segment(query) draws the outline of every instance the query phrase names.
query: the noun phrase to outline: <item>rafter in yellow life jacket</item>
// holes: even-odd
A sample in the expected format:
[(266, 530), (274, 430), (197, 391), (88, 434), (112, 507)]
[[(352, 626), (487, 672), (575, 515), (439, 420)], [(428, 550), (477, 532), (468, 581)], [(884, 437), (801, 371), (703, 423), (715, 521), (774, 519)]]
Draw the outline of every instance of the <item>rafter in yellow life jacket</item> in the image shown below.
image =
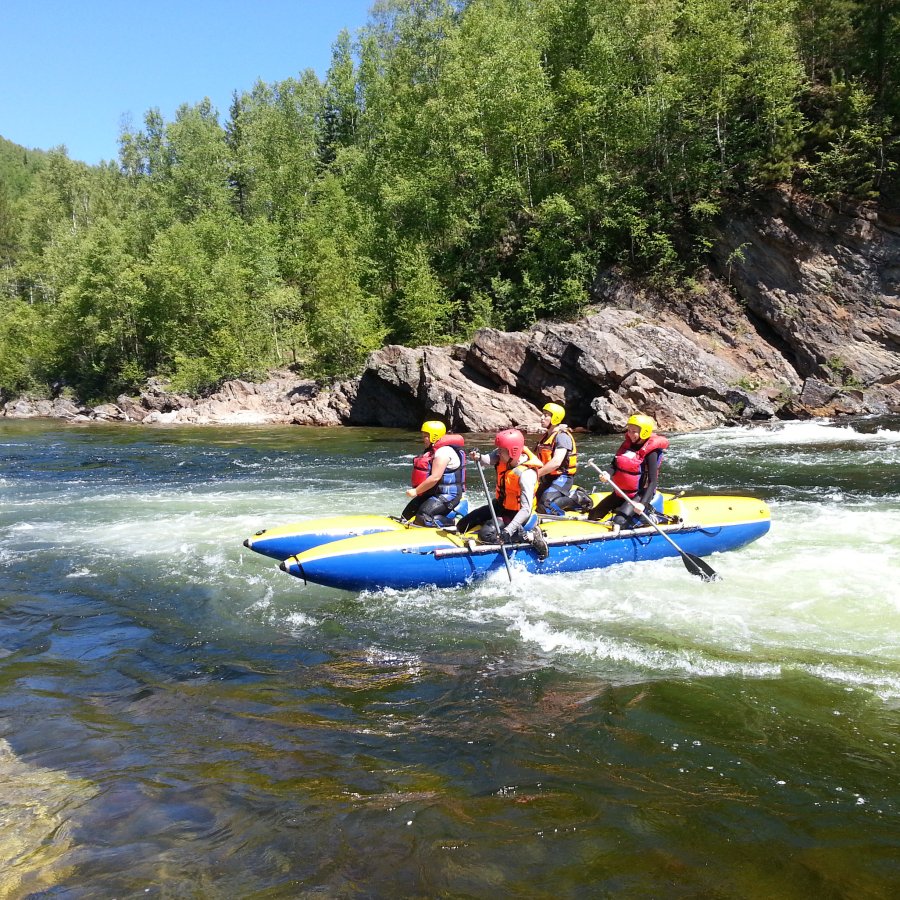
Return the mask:
[[(565, 425), (560, 424), (550, 429), (537, 445), (535, 451), (542, 465), (546, 464), (554, 456), (556, 439), (560, 431), (564, 430), (569, 431)], [(549, 474), (556, 476), (562, 474), (574, 476), (577, 470), (577, 445), (570, 431), (573, 448), (567, 451), (559, 467)]]

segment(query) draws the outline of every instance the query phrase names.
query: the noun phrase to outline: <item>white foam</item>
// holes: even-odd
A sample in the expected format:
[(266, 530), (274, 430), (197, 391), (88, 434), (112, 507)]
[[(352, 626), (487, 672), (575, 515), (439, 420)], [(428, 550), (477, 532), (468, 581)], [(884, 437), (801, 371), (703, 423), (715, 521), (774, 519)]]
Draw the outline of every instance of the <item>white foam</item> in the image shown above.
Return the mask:
[[(478, 585), (451, 590), (382, 591), (362, 597), (346, 615), (371, 621), (371, 628), (424, 640), (434, 633), (512, 642), (526, 654), (545, 654), (553, 663), (626, 678), (717, 676), (770, 677), (796, 670), (836, 683), (865, 686), (886, 698), (900, 695), (900, 497), (852, 496), (827, 485), (771, 502), (773, 525), (768, 536), (742, 550), (708, 558), (724, 580), (708, 585), (691, 575), (678, 558), (559, 576), (530, 575), (514, 564), (512, 585), (502, 565)], [(316, 605), (333, 603), (334, 591), (305, 588), (266, 559), (243, 549), (242, 540), (260, 529), (325, 516), (366, 512), (398, 513), (405, 504), (404, 484), (355, 489), (332, 472), (314, 484), (298, 477), (274, 483), (219, 479), (208, 485), (105, 488), (97, 495), (96, 485), (67, 483), (64, 502), (51, 487), (36, 493), (19, 482), (0, 510), (0, 559), (56, 552), (72, 561), (68, 577), (76, 580), (111, 569), (158, 570), (175, 583), (202, 587), (222, 615), (233, 618), (237, 629), (255, 622), (301, 639), (335, 614), (316, 615)], [(675, 437), (675, 452), (706, 460), (717, 454), (741, 455), (743, 464), (768, 472), (775, 452), (780, 464), (802, 467), (823, 459), (841, 462), (845, 453), (855, 466), (900, 456), (900, 433), (883, 429), (871, 435), (829, 423), (789, 423), (775, 428), (748, 427)], [(386, 660), (398, 651), (385, 646)]]
[(893, 444), (900, 446), (900, 431), (881, 428), (874, 432), (860, 431), (851, 424), (835, 424), (829, 420), (787, 422), (762, 426), (742, 426), (716, 429), (675, 436), (674, 441), (688, 445), (698, 443), (711, 447), (734, 446), (767, 446), (776, 445), (790, 447), (829, 444), (857, 444), (861, 446)]

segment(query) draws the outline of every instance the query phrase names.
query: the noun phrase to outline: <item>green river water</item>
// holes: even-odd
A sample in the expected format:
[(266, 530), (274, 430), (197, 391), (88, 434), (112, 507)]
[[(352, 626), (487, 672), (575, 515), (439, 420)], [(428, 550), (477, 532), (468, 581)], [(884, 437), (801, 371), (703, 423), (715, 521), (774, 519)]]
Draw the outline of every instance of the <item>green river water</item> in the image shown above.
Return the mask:
[[(400, 511), (418, 434), (386, 430), (105, 426), (0, 420), (0, 898), (163, 898), (424, 897), (894, 898), (900, 886), (900, 420), (885, 419), (728, 429), (674, 437), (662, 476), (666, 490), (759, 495), (771, 505), (774, 526), (766, 537), (743, 550), (709, 558), (723, 580), (704, 584), (674, 559), (565, 576), (499, 575), (472, 587), (352, 594), (303, 584), (241, 545), (257, 529), (322, 515)], [(583, 459), (609, 457), (618, 441), (585, 435), (578, 446)]]

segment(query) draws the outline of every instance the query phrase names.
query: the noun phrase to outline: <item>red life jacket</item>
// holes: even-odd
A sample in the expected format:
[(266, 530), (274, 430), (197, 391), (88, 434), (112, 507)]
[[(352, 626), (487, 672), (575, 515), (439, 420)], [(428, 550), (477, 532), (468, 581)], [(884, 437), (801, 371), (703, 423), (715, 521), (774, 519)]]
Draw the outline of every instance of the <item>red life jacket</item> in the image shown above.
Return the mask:
[(441, 493), (456, 493), (452, 488), (457, 487), (460, 493), (465, 490), (465, 478), (466, 460), (464, 450), (464, 440), (462, 436), (457, 434), (447, 434), (429, 447), (424, 453), (414, 458), (411, 479), (412, 486), (417, 487), (430, 476), (433, 461), (436, 450), (444, 446), (453, 446), (460, 457), (460, 466), (451, 472), (446, 469), (441, 480), (434, 488), (439, 488)]
[[(636, 453), (641, 463), (648, 454), (657, 450), (664, 451), (669, 447), (669, 441), (665, 436), (657, 434), (653, 434), (641, 444), (633, 444), (626, 438), (616, 452), (618, 454), (628, 451)], [(662, 453), (660, 457), (660, 463), (662, 458)]]
[(614, 473), (611, 480), (632, 498), (639, 492), (644, 473), (644, 460), (649, 453), (660, 450), (657, 471), (661, 465), (664, 452), (669, 446), (669, 440), (663, 435), (653, 434), (638, 446), (626, 438), (617, 450), (613, 463)]
[[(541, 462), (529, 448), (523, 446), (523, 452), (517, 465), (513, 467), (506, 462), (500, 461), (497, 466), (497, 482), (495, 494), (504, 510), (515, 513), (520, 510), (520, 500), (521, 488), (520, 477), (527, 468), (537, 469), (541, 468)], [(533, 498), (532, 505), (532, 512), (536, 507), (536, 502)]]
[(627, 450), (622, 453), (620, 447), (620, 452), (614, 457), (613, 466), (612, 482), (631, 498), (635, 497), (639, 489), (641, 477), (641, 461), (635, 451)]

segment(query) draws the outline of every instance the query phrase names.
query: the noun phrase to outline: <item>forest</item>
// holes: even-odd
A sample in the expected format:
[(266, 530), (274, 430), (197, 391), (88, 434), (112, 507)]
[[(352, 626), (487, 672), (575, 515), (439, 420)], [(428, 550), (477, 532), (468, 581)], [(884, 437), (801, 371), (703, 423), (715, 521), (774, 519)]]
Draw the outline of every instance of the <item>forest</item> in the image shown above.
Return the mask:
[(64, 147), (37, 154), (0, 139), (0, 395), (69, 393), (91, 402), (138, 390), (149, 376), (164, 377), (178, 391), (201, 394), (229, 377), (253, 378), (285, 365), (308, 377), (327, 379), (357, 373), (369, 352), (389, 342), (416, 345), (465, 341), (480, 326), (519, 330), (539, 319), (574, 319), (590, 304), (597, 274), (610, 271), (669, 292), (691, 290), (707, 259), (712, 227), (771, 185), (787, 185), (832, 203), (874, 200), (897, 187), (900, 139), (900, 0), (380, 0), (357, 35), (338, 34), (324, 80), (309, 69), (283, 81), (236, 89), (227, 112), (206, 103), (180, 106), (171, 122), (150, 108), (139, 126), (122, 129), (117, 160), (92, 167), (70, 159)]

